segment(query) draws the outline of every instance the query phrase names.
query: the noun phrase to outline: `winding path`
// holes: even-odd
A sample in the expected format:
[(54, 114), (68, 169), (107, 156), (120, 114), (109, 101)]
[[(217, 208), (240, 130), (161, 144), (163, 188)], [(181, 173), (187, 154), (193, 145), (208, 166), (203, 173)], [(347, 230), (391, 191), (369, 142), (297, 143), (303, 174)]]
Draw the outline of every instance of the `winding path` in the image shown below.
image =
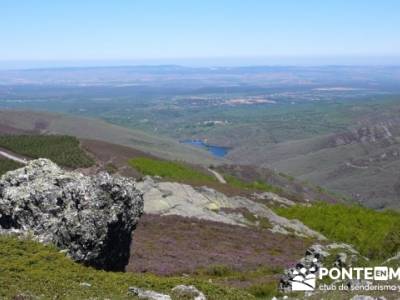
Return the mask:
[(22, 164), (27, 164), (28, 161), (27, 160), (16, 156), (10, 153), (6, 152), (2, 150), (0, 150), (0, 156), (2, 156), (6, 158)]
[(209, 168), (208, 167), (208, 171), (212, 173), (220, 183), (225, 184), (227, 183), (223, 176), (219, 173), (214, 170), (213, 170)]

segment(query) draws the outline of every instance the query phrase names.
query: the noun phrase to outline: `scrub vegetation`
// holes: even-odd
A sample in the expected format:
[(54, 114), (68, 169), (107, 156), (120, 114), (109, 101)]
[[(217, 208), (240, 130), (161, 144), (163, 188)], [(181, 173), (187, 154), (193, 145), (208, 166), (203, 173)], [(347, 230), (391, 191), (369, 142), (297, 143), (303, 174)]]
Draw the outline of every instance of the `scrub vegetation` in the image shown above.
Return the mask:
[(283, 190), (280, 188), (261, 181), (257, 181), (247, 182), (241, 180), (234, 176), (230, 175), (225, 175), (224, 177), (227, 183), (232, 186), (237, 188), (255, 190), (267, 192), (271, 192), (279, 194), (283, 194)]
[(47, 158), (62, 166), (73, 168), (88, 167), (92, 166), (94, 164), (94, 160), (87, 155), (80, 147), (80, 143), (78, 139), (72, 136), (60, 135), (6, 135), (4, 136), (0, 136), (0, 147), (4, 148), (21, 155), (31, 158)]
[(46, 246), (34, 241), (6, 236), (0, 236), (0, 293), (0, 299), (30, 299), (36, 296), (46, 299), (90, 299), (94, 298), (101, 299), (136, 299), (128, 294), (128, 287), (133, 286), (169, 293), (173, 287), (179, 284), (194, 285), (206, 294), (209, 299), (239, 299), (253, 299), (254, 297), (245, 292), (236, 289), (218, 286), (201, 279), (178, 277), (162, 277), (148, 274), (120, 273), (107, 272), (87, 267), (74, 262), (51, 246)]
[(332, 240), (348, 243), (354, 245), (359, 252), (363, 255), (373, 259), (384, 259), (394, 255), (400, 250), (400, 213), (393, 211), (377, 211), (359, 206), (352, 206), (340, 204), (330, 204), (319, 202), (310, 206), (298, 205), (287, 208), (276, 208), (276, 211), (283, 216), (292, 219), (297, 219), (313, 229), (323, 234), (328, 238)]
[(0, 158), (0, 176), (9, 171), (12, 170), (16, 169), (22, 166), (22, 165), (18, 163), (8, 159), (2, 158)]
[(179, 162), (167, 161), (156, 159), (144, 157), (137, 157), (129, 160), (129, 164), (143, 174), (143, 175), (158, 176), (171, 180), (183, 181), (208, 182), (215, 182), (216, 180), (213, 176), (202, 172), (186, 164)]

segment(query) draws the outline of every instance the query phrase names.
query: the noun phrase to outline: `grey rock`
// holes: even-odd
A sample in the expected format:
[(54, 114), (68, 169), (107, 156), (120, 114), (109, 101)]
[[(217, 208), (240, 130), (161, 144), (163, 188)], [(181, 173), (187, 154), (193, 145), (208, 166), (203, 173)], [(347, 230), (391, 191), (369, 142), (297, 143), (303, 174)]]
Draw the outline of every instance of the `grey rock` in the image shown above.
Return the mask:
[(400, 252), (398, 253), (394, 256), (386, 260), (385, 260), (384, 264), (386, 264), (392, 261), (400, 260)]
[(83, 282), (79, 284), (81, 287), (91, 287), (92, 285), (91, 284), (86, 282)]
[(279, 289), (284, 292), (292, 292), (292, 285), (295, 278), (297, 276), (300, 274), (307, 275), (312, 274), (316, 275), (321, 267), (323, 261), (329, 254), (322, 245), (317, 244), (312, 246), (306, 250), (305, 255), (295, 266), (284, 271), (284, 273), (280, 280)]
[(322, 240), (326, 239), (323, 235), (309, 228), (297, 220), (289, 220), (276, 214), (273, 210), (260, 203), (256, 202), (244, 197), (229, 197), (211, 188), (205, 187), (195, 188), (189, 185), (173, 182), (157, 182), (156, 178), (145, 177), (143, 181), (137, 182), (137, 188), (144, 193), (144, 209), (146, 213), (164, 215), (176, 215), (201, 219), (225, 223), (233, 225), (248, 226), (248, 222), (242, 214), (238, 213), (228, 213), (223, 209), (234, 209), (246, 208), (253, 214), (269, 220), (273, 227), (272, 231), (275, 233), (288, 234), (294, 234), (301, 237), (310, 237)]
[(15, 300), (33, 300), (40, 299), (40, 297), (35, 296), (28, 294), (21, 294), (23, 293), (15, 295), (12, 299)]
[(353, 246), (348, 244), (342, 243), (332, 243), (326, 246), (327, 250), (331, 250), (340, 249), (347, 251), (353, 254), (359, 255), (359, 252), (356, 250), (355, 250)]
[(343, 252), (339, 252), (341, 253), (338, 253), (336, 259), (334, 263), (334, 266), (338, 268), (346, 268), (348, 266), (347, 263), (347, 254)]
[[(335, 261), (328, 266), (324, 265), (327, 267), (345, 268), (350, 267), (362, 256), (350, 245), (342, 243), (332, 243), (327, 245), (315, 244), (306, 250), (305, 255), (295, 266), (285, 270), (283, 275), (281, 276), (280, 285), (280, 290), (284, 292), (291, 292), (293, 282), (296, 282), (295, 278), (299, 279), (298, 275), (302, 273), (306, 276), (311, 274), (316, 275), (321, 267), (323, 267), (323, 263), (326, 263), (331, 260), (326, 260), (326, 258), (336, 255)], [(341, 281), (333, 282), (337, 283), (341, 282), (350, 287), (373, 284), (367, 281), (351, 280), (345, 282)], [(340, 253), (336, 251), (340, 249)]]
[(198, 300), (205, 300), (207, 299), (204, 294), (195, 287), (192, 285), (188, 286), (184, 285), (178, 285), (172, 289), (172, 292), (180, 298)]
[(61, 249), (65, 249), (70, 257), (77, 261), (99, 268), (110, 270), (123, 270), (129, 258), (129, 249), (133, 231), (143, 211), (143, 196), (135, 187), (135, 182), (129, 179), (104, 173), (93, 176), (85, 176), (77, 172), (63, 170), (49, 160), (45, 159), (37, 159), (29, 162), (25, 167), (4, 174), (0, 179), (0, 227), (3, 232), (19, 232), (27, 235), (31, 235), (40, 242), (53, 244)]
[(254, 193), (253, 195), (256, 199), (265, 200), (277, 203), (287, 207), (288, 206), (292, 206), (296, 204), (295, 202), (271, 192), (265, 192), (261, 193)]
[(148, 290), (143, 289), (135, 287), (129, 287), (128, 290), (128, 294), (131, 295), (136, 296), (140, 299), (145, 300), (171, 300), (171, 297), (168, 295), (159, 293), (154, 291)]
[(360, 295), (356, 295), (349, 300), (386, 300), (386, 298), (384, 297), (378, 297), (378, 298), (370, 296)]

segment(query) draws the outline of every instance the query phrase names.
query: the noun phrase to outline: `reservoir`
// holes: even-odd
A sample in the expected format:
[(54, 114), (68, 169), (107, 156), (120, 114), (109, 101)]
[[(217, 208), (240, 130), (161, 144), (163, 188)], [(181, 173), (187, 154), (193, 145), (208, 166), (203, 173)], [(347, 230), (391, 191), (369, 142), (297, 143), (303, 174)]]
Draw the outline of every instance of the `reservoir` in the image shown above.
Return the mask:
[(181, 143), (190, 145), (206, 150), (213, 155), (217, 157), (223, 157), (229, 152), (230, 148), (226, 147), (219, 146), (215, 145), (210, 145), (206, 143), (205, 143), (201, 140), (183, 140), (185, 141), (181, 141)]

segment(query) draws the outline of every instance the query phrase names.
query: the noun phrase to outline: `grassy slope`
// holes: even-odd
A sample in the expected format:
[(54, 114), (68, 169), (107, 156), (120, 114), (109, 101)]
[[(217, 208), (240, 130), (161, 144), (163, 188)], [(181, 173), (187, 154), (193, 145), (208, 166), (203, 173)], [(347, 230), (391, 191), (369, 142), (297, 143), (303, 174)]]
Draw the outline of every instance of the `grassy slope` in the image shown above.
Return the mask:
[(205, 151), (180, 144), (176, 141), (137, 130), (125, 128), (107, 123), (103, 121), (94, 119), (70, 116), (68, 115), (44, 112), (20, 111), (0, 111), (0, 124), (7, 124), (16, 128), (26, 130), (35, 130), (40, 124), (40, 130), (47, 132), (75, 136), (79, 138), (93, 139), (105, 141), (134, 148), (167, 159), (180, 159), (186, 161), (196, 163), (207, 164), (218, 163), (215, 159)]
[[(199, 185), (207, 185), (213, 187), (218, 183), (214, 176), (201, 171), (187, 164), (180, 162), (165, 161), (147, 157), (136, 157), (129, 160), (129, 164), (138, 171), (144, 175), (157, 176), (170, 180)], [(281, 195), (284, 192), (281, 188), (259, 181), (246, 182), (232, 175), (225, 174), (224, 177), (227, 183), (225, 186), (237, 189), (239, 191), (260, 191), (273, 192)]]
[(33, 158), (39, 158), (43, 157), (48, 158), (60, 165), (73, 168), (84, 167), (88, 167), (94, 164), (94, 161), (79, 147), (79, 140), (74, 137), (53, 135), (16, 135), (14, 136), (0, 136), (0, 147), (4, 148), (25, 156)]
[(17, 168), (21, 167), (21, 164), (18, 163), (11, 160), (0, 157), (0, 176), (7, 172), (11, 170), (17, 169)]
[(276, 211), (283, 216), (292, 219), (298, 219), (311, 228), (320, 232), (330, 239), (347, 243), (354, 245), (360, 252), (361, 254), (374, 259), (383, 259), (394, 255), (400, 250), (400, 213), (392, 211), (384, 211), (380, 212), (357, 206), (351, 206), (339, 204), (332, 205), (320, 202), (310, 206), (303, 206), (299, 205), (287, 208), (276, 208)]
[(260, 191), (277, 193), (278, 194), (282, 194), (283, 190), (279, 187), (274, 186), (260, 181), (246, 182), (241, 180), (234, 176), (230, 175), (224, 175), (224, 178), (229, 185), (239, 188), (243, 189), (247, 189)]
[(170, 180), (183, 181), (193, 181), (205, 183), (212, 182), (216, 181), (214, 177), (210, 175), (197, 170), (183, 163), (179, 162), (166, 161), (144, 157), (136, 157), (129, 160), (129, 164), (140, 172), (145, 175), (155, 176), (159, 176)]
[[(116, 299), (135, 299), (131, 296), (127, 296), (128, 286), (136, 286), (156, 290), (162, 292), (170, 292), (170, 289), (178, 284), (193, 284), (205, 293), (209, 299), (239, 299), (253, 299), (252, 296), (238, 290), (220, 287), (201, 280), (179, 277), (159, 277), (147, 274), (119, 273), (105, 272), (82, 266), (70, 260), (53, 247), (47, 246), (28, 240), (19, 240), (15, 238), (0, 236), (0, 298), (11, 298), (18, 294), (41, 295), (46, 299), (87, 299), (95, 297), (101, 299), (105, 298)], [(91, 287), (79, 286), (82, 282), (90, 283)]]

